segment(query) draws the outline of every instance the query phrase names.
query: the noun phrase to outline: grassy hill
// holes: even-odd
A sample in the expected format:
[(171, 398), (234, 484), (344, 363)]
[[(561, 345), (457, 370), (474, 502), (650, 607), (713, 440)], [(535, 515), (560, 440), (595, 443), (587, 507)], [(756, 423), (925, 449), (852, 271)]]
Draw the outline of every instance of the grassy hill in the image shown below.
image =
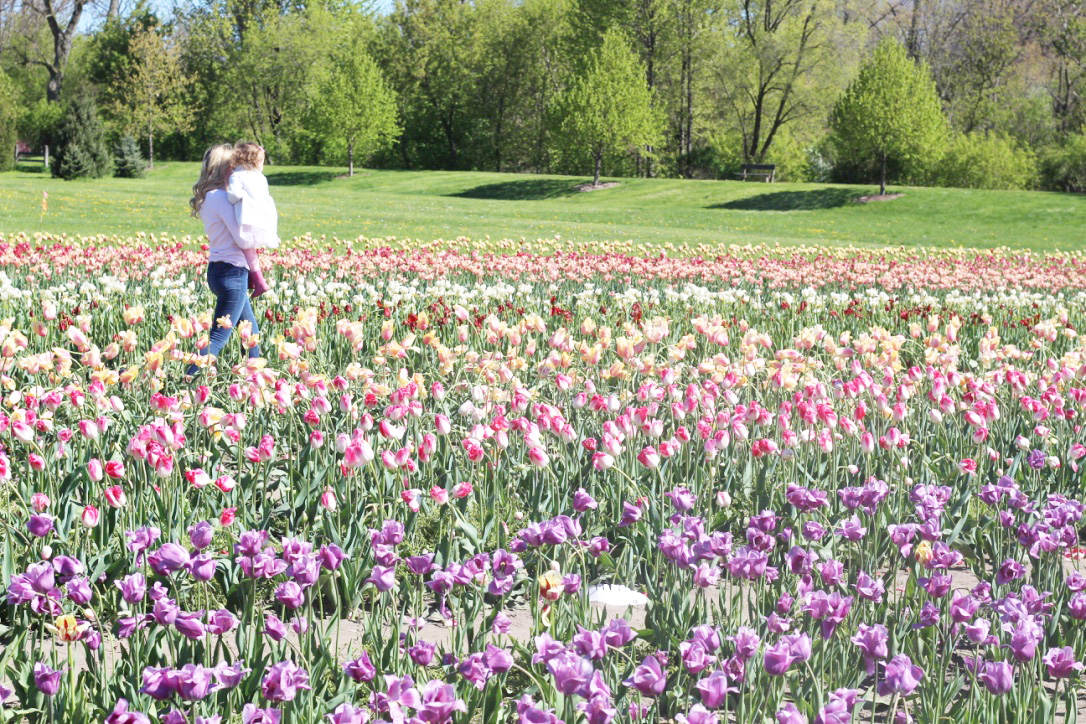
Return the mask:
[[(929, 188), (893, 188), (905, 196), (889, 202), (855, 203), (854, 198), (874, 192), (874, 187), (813, 184), (775, 184), (664, 179), (618, 179), (615, 187), (585, 193), (574, 190), (586, 178), (466, 172), (417, 171), (362, 171), (353, 178), (342, 177), (344, 170), (312, 167), (270, 168), (266, 169), (280, 213), (280, 234), (285, 237), (310, 233), (344, 238), (397, 236), (428, 240), (460, 236), (529, 239), (558, 236), (573, 241), (631, 240), (664, 243), (726, 243), (837, 244), (987, 247), (1006, 246), (1044, 251), (1082, 249), (1086, 217), (1086, 197), (1068, 194)], [(0, 233), (44, 231), (74, 234), (201, 233), (200, 223), (187, 215), (187, 201), (199, 167), (192, 163), (163, 163), (145, 178), (66, 182), (24, 171), (0, 173)], [(41, 217), (42, 191), (48, 192), (48, 211)]]

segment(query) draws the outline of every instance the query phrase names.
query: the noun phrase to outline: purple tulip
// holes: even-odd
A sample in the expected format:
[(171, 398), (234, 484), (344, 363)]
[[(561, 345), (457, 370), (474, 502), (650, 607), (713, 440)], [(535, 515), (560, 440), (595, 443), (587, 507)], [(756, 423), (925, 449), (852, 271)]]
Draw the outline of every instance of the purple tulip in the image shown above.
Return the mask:
[(369, 718), (369, 713), (365, 709), (357, 708), (346, 702), (341, 704), (335, 709), (333, 713), (326, 715), (329, 721), (333, 724), (365, 724)]
[(670, 499), (678, 512), (684, 513), (690, 510), (696, 502), (696, 496), (689, 490), (685, 488), (678, 488), (672, 491), (664, 493), (664, 496)]
[(561, 724), (561, 720), (555, 715), (553, 709), (539, 709), (529, 695), (525, 694), (516, 702), (517, 720), (518, 724)]
[(280, 724), (281, 718), (281, 711), (272, 708), (260, 709), (255, 704), (249, 703), (244, 705), (242, 712), (242, 724)]
[(696, 686), (703, 704), (710, 709), (717, 709), (722, 707), (729, 693), (736, 690), (729, 687), (728, 677), (723, 671), (717, 670), (697, 682)]
[(285, 638), (288, 632), (286, 626), (281, 619), (271, 612), (267, 612), (265, 616), (265, 628), (264, 632), (268, 637), (277, 642)]
[(424, 667), (429, 666), (433, 661), (437, 647), (432, 643), (420, 640), (414, 645), (406, 650), (411, 659), (417, 664)]
[(120, 590), (124, 601), (130, 604), (134, 604), (143, 600), (146, 594), (146, 581), (142, 573), (136, 572), (115, 583)]
[(495, 673), (504, 673), (510, 670), (514, 663), (512, 656), (506, 651), (491, 644), (488, 644), (485, 653), (486, 665)]
[(214, 530), (211, 524), (206, 521), (202, 521), (188, 528), (188, 533), (190, 541), (194, 549), (201, 551), (210, 545), (213, 540)]
[(162, 575), (184, 568), (188, 565), (190, 558), (189, 552), (176, 543), (169, 542), (162, 546), (148, 557), (148, 561), (154, 571)]
[(455, 688), (438, 680), (430, 680), (423, 688), (421, 692), (421, 705), (418, 709), (417, 717), (427, 724), (445, 724), (451, 720), (453, 712), (467, 712), (467, 707), (464, 701), (456, 697)]
[(1023, 565), (1013, 559), (1006, 559), (1000, 566), (997, 572), (995, 585), (1004, 585), (1025, 575), (1025, 569)]
[(203, 582), (211, 580), (214, 575), (217, 566), (217, 562), (208, 554), (201, 553), (192, 557), (186, 567), (195, 580)]
[(1010, 691), (1014, 685), (1014, 675), (1012, 665), (1006, 662), (987, 662), (976, 676), (977, 680), (981, 682), (989, 692), (995, 695), (1002, 695)]
[(547, 633), (543, 633), (533, 639), (537, 653), (532, 656), (532, 664), (544, 663), (566, 651), (566, 647), (562, 643), (555, 640)]
[(299, 690), (311, 690), (308, 672), (289, 661), (282, 661), (271, 666), (263, 679), (261, 688), (264, 698), (273, 702), (290, 702), (296, 697)]
[(576, 652), (580, 655), (595, 661), (601, 660), (606, 657), (607, 649), (607, 645), (602, 632), (585, 629), (578, 625), (578, 633), (572, 638), (571, 642)]
[(1043, 636), (1043, 630), (1032, 618), (1024, 617), (1013, 627), (1008, 647), (1017, 662), (1024, 663), (1032, 660), (1036, 654), (1036, 648)]
[(295, 558), (288, 572), (292, 579), (297, 583), (303, 587), (308, 587), (314, 585), (317, 581), (320, 575), (321, 565), (317, 557), (313, 555), (305, 554)]
[(805, 633), (789, 635), (781, 636), (781, 642), (788, 645), (790, 653), (794, 656), (797, 661), (802, 662), (808, 661), (811, 657), (812, 653), (812, 643), (810, 637)]
[(807, 718), (800, 713), (793, 703), (786, 703), (776, 712), (775, 717), (778, 724), (808, 724)]
[[(692, 636), (692, 640), (697, 641), (702, 644), (707, 651), (711, 652), (715, 652), (721, 648), (721, 639), (719, 633), (715, 627), (707, 624), (702, 624), (692, 628), (691, 632)], [(614, 619), (611, 624), (615, 624), (622, 622), (630, 632), (630, 641), (634, 636), (632, 629), (629, 629), (629, 624), (623, 619)]]
[(766, 672), (772, 676), (780, 676), (787, 672), (791, 665), (796, 661), (796, 657), (792, 653), (787, 642), (781, 641), (774, 645), (766, 647), (763, 657), (763, 664)]
[(338, 569), (343, 561), (347, 557), (340, 547), (334, 544), (329, 544), (324, 546), (318, 551), (317, 556), (322, 566), (327, 570), (333, 571)]
[(189, 701), (196, 701), (204, 699), (211, 693), (213, 684), (215, 683), (214, 670), (196, 664), (187, 664), (174, 672), (173, 681), (179, 696), (183, 699)]
[(231, 665), (228, 665), (222, 662), (213, 669), (213, 672), (219, 689), (230, 689), (238, 686), (247, 674), (251, 673), (251, 669), (242, 667), (244, 662), (238, 661)]
[(205, 628), (202, 620), (204, 611), (187, 613), (178, 613), (173, 622), (174, 627), (184, 636), (191, 640), (197, 640), (201, 638), (205, 635)]
[(627, 527), (634, 524), (641, 518), (642, 512), (642, 508), (627, 502), (623, 502), (623, 513), (618, 527)]
[(171, 669), (166, 668), (144, 667), (142, 674), (143, 683), (140, 692), (148, 695), (157, 700), (162, 701), (171, 697), (175, 692)]
[(598, 504), (596, 500), (591, 497), (582, 486), (575, 492), (573, 498), (573, 507), (576, 512), (584, 512), (591, 509), (593, 510), (598, 508)]
[(66, 594), (71, 601), (79, 605), (86, 605), (91, 601), (93, 594), (89, 582), (86, 578), (75, 578), (67, 582), (66, 589)]
[(41, 662), (36, 662), (33, 668), (33, 678), (36, 686), (41, 692), (47, 696), (53, 696), (58, 692), (61, 678), (66, 669), (54, 670), (47, 666)]
[(411, 573), (416, 575), (423, 576), (431, 572), (434, 568), (433, 560), (434, 556), (433, 552), (416, 556), (411, 556), (406, 559), (406, 566)]
[(76, 558), (64, 555), (58, 555), (53, 558), (51, 563), (58, 577), (62, 583), (67, 581), (76, 576), (81, 575), (85, 572), (85, 568), (81, 561)]
[(678, 714), (674, 719), (681, 724), (718, 724), (719, 720), (718, 716), (701, 705), (696, 703), (686, 715)]
[(1054, 678), (1069, 678), (1077, 671), (1082, 671), (1084, 667), (1083, 663), (1075, 660), (1073, 648), (1069, 646), (1060, 648), (1051, 648), (1045, 655), (1042, 660), (1045, 665), (1050, 676)]
[(887, 642), (888, 638), (888, 630), (883, 624), (876, 624), (872, 626), (861, 623), (858, 628), (858, 632), (850, 639), (860, 650), (864, 658), (865, 666), (868, 676), (875, 672), (875, 661), (888, 656)]
[(757, 652), (760, 643), (760, 639), (756, 632), (752, 629), (744, 626), (740, 626), (737, 631), (736, 635), (727, 639), (735, 644), (735, 652), (738, 657), (745, 661), (753, 657)]
[(301, 587), (295, 581), (286, 581), (278, 586), (275, 591), (275, 596), (276, 600), (283, 604), (287, 609), (292, 610), (299, 608), (305, 602), (305, 595)]
[(163, 626), (172, 625), (181, 611), (175, 600), (167, 598), (158, 598), (155, 602), (152, 608), (152, 614), (155, 621)]
[(346, 674), (353, 680), (360, 683), (372, 681), (376, 675), (376, 670), (367, 652), (363, 651), (356, 660), (344, 662), (342, 666)]
[(212, 634), (220, 636), (231, 631), (238, 625), (239, 621), (233, 613), (225, 609), (220, 609), (211, 613), (208, 618), (207, 631)]
[(659, 696), (666, 689), (667, 678), (663, 671), (657, 658), (653, 654), (645, 657), (641, 665), (636, 668), (632, 676), (624, 681), (623, 685), (635, 688), (643, 695), (653, 697)]
[(577, 709), (583, 713), (587, 724), (610, 724), (618, 713), (609, 695), (597, 694), (589, 697), (586, 701), (577, 704)]
[[(716, 657), (709, 654), (701, 643), (697, 641), (685, 641), (680, 644), (680, 656), (684, 667), (690, 675), (695, 676), (710, 666), (714, 662)], [(757, 638), (755, 635), (754, 650), (757, 648)]]
[(880, 695), (886, 696), (894, 694), (909, 695), (915, 690), (924, 676), (923, 670), (918, 666), (914, 665), (909, 657), (904, 654), (899, 654), (885, 665), (883, 680), (879, 684), (878, 691)]
[(836, 531), (836, 535), (850, 541), (858, 541), (863, 539), (867, 532), (867, 530), (855, 514), (853, 517), (843, 522)]
[(386, 592), (392, 589), (396, 585), (395, 576), (395, 566), (386, 566), (375, 565), (372, 570), (371, 576), (365, 581), (369, 583), (373, 583), (378, 590), (382, 592)]
[(512, 621), (507, 615), (500, 611), (495, 616), (491, 626), (491, 633), (495, 635), (505, 634), (508, 633), (512, 625)]
[(591, 661), (571, 651), (564, 651), (546, 660), (546, 666), (555, 680), (555, 688), (565, 696), (583, 695), (594, 671)]
[(1027, 455), (1027, 462), (1031, 469), (1038, 470), (1042, 469), (1045, 465), (1046, 456), (1043, 450), (1038, 449), (1034, 449)]
[(37, 537), (42, 538), (46, 536), (54, 529), (54, 525), (52, 516), (46, 515), (42, 515), (32, 514), (27, 523), (27, 528), (31, 534)]
[(129, 702), (123, 698), (119, 698), (116, 703), (112, 711), (104, 720), (104, 724), (150, 724), (150, 719), (142, 713), (134, 711), (129, 711)]

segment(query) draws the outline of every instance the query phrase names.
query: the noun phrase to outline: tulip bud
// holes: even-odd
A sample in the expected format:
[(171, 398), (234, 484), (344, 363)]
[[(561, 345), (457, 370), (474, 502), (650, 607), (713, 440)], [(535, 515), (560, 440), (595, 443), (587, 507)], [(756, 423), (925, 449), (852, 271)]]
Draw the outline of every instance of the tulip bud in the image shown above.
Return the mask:
[(89, 528), (94, 528), (98, 526), (100, 515), (98, 508), (94, 506), (88, 505), (83, 510), (81, 514), (81, 521), (83, 526)]
[(111, 507), (120, 508), (124, 506), (127, 501), (125, 492), (119, 485), (115, 485), (106, 489), (104, 493), (107, 502)]
[(49, 507), (51, 501), (47, 494), (36, 492), (31, 497), (31, 504), (35, 512), (42, 513)]
[(331, 486), (327, 486), (321, 495), (320, 502), (321, 507), (330, 512), (334, 512), (337, 507), (337, 499), (334, 491)]

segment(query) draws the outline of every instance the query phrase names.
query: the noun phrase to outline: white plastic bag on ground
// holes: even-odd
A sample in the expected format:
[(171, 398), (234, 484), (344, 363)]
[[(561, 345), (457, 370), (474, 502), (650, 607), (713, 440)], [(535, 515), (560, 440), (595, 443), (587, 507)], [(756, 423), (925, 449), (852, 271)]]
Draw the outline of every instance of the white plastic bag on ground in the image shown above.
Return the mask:
[(645, 606), (649, 600), (647, 596), (622, 585), (603, 584), (590, 586), (588, 590), (590, 602), (611, 606)]

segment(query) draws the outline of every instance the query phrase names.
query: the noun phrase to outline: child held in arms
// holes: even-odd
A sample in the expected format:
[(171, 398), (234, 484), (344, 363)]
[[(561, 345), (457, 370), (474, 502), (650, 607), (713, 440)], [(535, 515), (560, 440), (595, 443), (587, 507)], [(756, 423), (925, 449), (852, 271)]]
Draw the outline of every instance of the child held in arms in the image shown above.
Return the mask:
[(263, 276), (257, 249), (278, 247), (279, 243), (277, 232), (277, 210), (269, 190), (267, 179), (262, 173), (265, 157), (264, 148), (257, 143), (243, 142), (234, 147), (233, 170), (228, 181), (228, 198), (234, 206), (239, 229), (238, 245), (242, 250), (250, 270), (249, 284), (254, 299), (270, 289)]

